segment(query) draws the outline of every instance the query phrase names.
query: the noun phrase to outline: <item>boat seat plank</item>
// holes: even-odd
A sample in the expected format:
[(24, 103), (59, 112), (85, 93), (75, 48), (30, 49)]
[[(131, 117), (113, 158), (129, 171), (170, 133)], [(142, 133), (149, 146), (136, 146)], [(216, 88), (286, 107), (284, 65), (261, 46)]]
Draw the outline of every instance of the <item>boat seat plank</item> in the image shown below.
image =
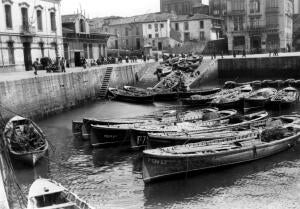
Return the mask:
[(65, 208), (70, 207), (74, 207), (77, 205), (74, 203), (70, 202), (68, 203), (61, 204), (57, 205), (54, 205), (46, 207), (40, 208), (41, 209), (50, 209)]

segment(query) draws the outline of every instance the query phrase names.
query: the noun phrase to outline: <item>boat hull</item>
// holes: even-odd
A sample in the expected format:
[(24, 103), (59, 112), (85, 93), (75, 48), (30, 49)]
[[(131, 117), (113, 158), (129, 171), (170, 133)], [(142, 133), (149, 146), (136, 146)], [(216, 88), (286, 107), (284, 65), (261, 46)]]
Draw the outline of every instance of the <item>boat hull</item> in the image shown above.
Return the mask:
[(188, 98), (192, 96), (197, 95), (206, 96), (214, 94), (220, 91), (222, 89), (216, 88), (215, 89), (203, 90), (193, 90), (185, 92), (159, 92), (154, 96), (154, 100), (157, 101), (169, 101), (176, 100), (182, 98)]
[(282, 141), (278, 141), (271, 143), (255, 147), (240, 149), (242, 150), (230, 151), (225, 153), (221, 153), (213, 155), (193, 156), (184, 157), (176, 156), (156, 156), (148, 154), (144, 154), (143, 163), (143, 178), (145, 183), (152, 183), (150, 182), (161, 180), (170, 176), (185, 175), (189, 173), (197, 172), (215, 168), (238, 164), (256, 160), (270, 156), (279, 153), (288, 149), (294, 145), (299, 138), (299, 134)]
[(92, 125), (90, 139), (91, 145), (94, 147), (107, 147), (117, 145), (129, 145), (130, 143), (130, 137), (129, 139), (130, 133), (130, 129), (122, 128), (113, 128), (101, 126), (96, 126)]
[(117, 94), (114, 96), (114, 100), (122, 101), (126, 102), (135, 103), (151, 103), (149, 104), (153, 103), (154, 99), (154, 96), (153, 95), (147, 96), (130, 96), (118, 94)]
[(34, 167), (38, 162), (41, 158), (45, 157), (48, 151), (48, 149), (45, 149), (45, 150), (38, 152), (22, 154), (17, 154), (13, 152), (10, 152), (10, 156), (16, 161), (25, 163), (26, 165)]

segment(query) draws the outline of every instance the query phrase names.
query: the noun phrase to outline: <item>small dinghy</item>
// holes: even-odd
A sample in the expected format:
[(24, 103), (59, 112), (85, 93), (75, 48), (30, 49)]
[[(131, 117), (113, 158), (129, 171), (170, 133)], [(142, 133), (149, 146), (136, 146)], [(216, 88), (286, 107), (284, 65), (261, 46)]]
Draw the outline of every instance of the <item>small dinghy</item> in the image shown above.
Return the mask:
[(37, 179), (31, 186), (29, 191), (28, 200), (28, 204), (27, 209), (60, 209), (64, 208), (69, 209), (94, 209), (94, 208), (74, 194), (65, 188), (61, 185), (54, 181), (45, 179)]
[(19, 116), (15, 116), (6, 124), (3, 135), (3, 138), (8, 149), (12, 157), (13, 158), (19, 161), (23, 161), (23, 162), (32, 166), (36, 166), (35, 165), (39, 159), (46, 155), (49, 145), (43, 132), (34, 122), (29, 119), (24, 118)]
[(278, 126), (270, 129), (266, 129), (261, 133), (258, 131), (254, 131), (250, 134), (240, 135), (234, 138), (229, 138), (184, 145), (143, 151), (143, 179), (146, 184), (156, 180), (160, 180), (169, 177), (181, 175), (187, 176), (187, 174), (220, 167), (244, 163), (260, 159), (279, 153), (288, 149), (295, 145), (297, 141), (300, 137), (300, 133), (296, 133), (292, 128), (286, 128), (282, 126)]
[(120, 89), (113, 88), (109, 88), (108, 92), (110, 97), (115, 100), (128, 102), (137, 103), (153, 103), (154, 94), (150, 92), (133, 92), (127, 91)]

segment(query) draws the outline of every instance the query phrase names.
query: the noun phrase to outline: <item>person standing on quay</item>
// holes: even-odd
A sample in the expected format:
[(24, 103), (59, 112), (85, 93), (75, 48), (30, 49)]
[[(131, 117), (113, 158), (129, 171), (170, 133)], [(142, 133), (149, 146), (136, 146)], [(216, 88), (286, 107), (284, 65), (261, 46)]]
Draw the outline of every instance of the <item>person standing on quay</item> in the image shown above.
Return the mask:
[(33, 64), (34, 71), (34, 75), (37, 76), (37, 73), (39, 65), (39, 59), (37, 58)]
[(246, 51), (244, 47), (243, 52), (243, 53), (242, 57), (245, 58), (246, 58)]
[(66, 72), (65, 68), (66, 68), (65, 64), (65, 60), (63, 56), (60, 61), (60, 63), (62, 71), (63, 72), (65, 73)]

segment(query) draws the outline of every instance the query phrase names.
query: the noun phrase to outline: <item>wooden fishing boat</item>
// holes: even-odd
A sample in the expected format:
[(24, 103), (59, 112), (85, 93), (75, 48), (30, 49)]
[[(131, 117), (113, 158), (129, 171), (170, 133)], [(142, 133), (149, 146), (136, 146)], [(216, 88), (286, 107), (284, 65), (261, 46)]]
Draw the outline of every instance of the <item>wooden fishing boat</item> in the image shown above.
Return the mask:
[(90, 205), (84, 201), (75, 194), (68, 190), (64, 187), (56, 182), (52, 180), (44, 179), (37, 179), (31, 186), (29, 190), (28, 201), (27, 209), (60, 209), (64, 208), (69, 209), (95, 209)]
[(198, 95), (205, 96), (214, 94), (222, 90), (219, 88), (213, 88), (211, 89), (192, 89), (188, 91), (157, 91), (155, 95), (154, 96), (154, 100), (157, 101), (172, 101), (177, 100), (183, 98), (188, 98), (194, 95)]
[(224, 89), (214, 94), (207, 95), (201, 96), (203, 95), (194, 95), (189, 98), (181, 99), (181, 101), (183, 105), (192, 106), (199, 106), (201, 107), (210, 105), (210, 101), (211, 103), (214, 99), (231, 95), (232, 94), (237, 93), (236, 90), (237, 89)]
[(131, 92), (119, 89), (113, 88), (109, 88), (108, 93), (109, 91), (110, 98), (115, 100), (128, 102), (139, 103), (153, 103), (154, 94), (149, 92), (144, 93), (140, 92), (140, 93)]
[(167, 177), (178, 176), (210, 169), (243, 163), (260, 159), (279, 153), (288, 149), (295, 145), (297, 141), (300, 137), (300, 133), (296, 133), (295, 131), (281, 127), (277, 127), (271, 131), (279, 129), (285, 131), (277, 137), (272, 138), (268, 137), (265, 137), (270, 130), (265, 130), (260, 134), (256, 132), (235, 138), (223, 139), (178, 146), (144, 151), (143, 156), (143, 179), (145, 183), (150, 183), (156, 180), (161, 180)]
[(147, 94), (151, 92), (150, 90), (137, 87), (129, 86), (124, 86), (123, 89), (130, 92), (136, 93), (140, 93)]
[[(196, 131), (186, 132), (168, 132), (148, 133), (147, 144), (147, 148), (151, 149), (161, 147), (180, 145), (199, 142), (204, 141), (212, 140), (218, 138), (223, 138), (233, 136), (241, 130), (249, 129), (254, 128), (264, 127), (272, 121), (281, 120), (279, 121), (286, 122), (280, 118), (265, 119), (268, 117), (268, 113), (263, 111), (263, 112), (254, 113), (252, 114), (246, 115), (239, 119), (240, 122), (234, 121), (230, 121), (228, 124), (219, 126), (214, 126), (207, 129), (200, 130)], [(290, 119), (288, 122), (291, 123)]]
[(49, 145), (43, 132), (34, 122), (29, 119), (24, 118), (19, 116), (14, 116), (6, 125), (3, 134), (3, 138), (6, 145), (13, 159), (20, 161), (32, 166), (35, 166), (39, 159), (46, 155)]
[(174, 116), (165, 117), (160, 120), (150, 120), (143, 123), (126, 124), (104, 125), (91, 125), (91, 145), (94, 147), (104, 147), (113, 145), (118, 144), (126, 145), (130, 143), (132, 135), (132, 130), (141, 126), (148, 126), (156, 124), (157, 125), (165, 125), (172, 124), (178, 120), (183, 121), (197, 121), (202, 119), (208, 117), (209, 113), (216, 113), (219, 112), (215, 109), (205, 109), (198, 111), (187, 111), (180, 115)]
[(273, 88), (264, 88), (257, 90), (252, 93), (247, 97), (244, 98), (244, 102), (245, 108), (254, 107), (264, 107), (266, 103), (270, 101), (272, 97), (273, 97), (277, 94), (277, 90)]
[(146, 119), (139, 119), (135, 118), (129, 119), (101, 119), (103, 120), (89, 118), (85, 118), (83, 119), (82, 134), (82, 138), (85, 140), (89, 140), (90, 138), (91, 131), (92, 125), (111, 125), (128, 124), (145, 123)]
[(211, 105), (219, 108), (220, 109), (228, 109), (232, 108), (239, 109), (243, 108), (244, 100), (244, 98), (249, 96), (253, 90), (253, 88), (249, 85), (241, 87), (239, 87), (232, 90), (234, 91), (230, 94), (222, 96), (219, 96), (214, 99), (210, 102)]
[(131, 130), (131, 138), (130, 136), (131, 143), (131, 147), (132, 149), (143, 148), (147, 146), (148, 142), (148, 138), (149, 133), (183, 133), (204, 130), (208, 130), (210, 126), (210, 128), (220, 126), (220, 124), (224, 124), (229, 122), (229, 119), (235, 115), (236, 115), (237, 111), (235, 110), (223, 110), (225, 111), (220, 111), (216, 114), (219, 116), (205, 120), (199, 121), (193, 123), (189, 122), (185, 122), (169, 124), (155, 124), (143, 126), (145, 125), (141, 124), (140, 126), (134, 127)]
[(299, 94), (298, 90), (292, 87), (287, 87), (278, 92), (274, 97), (272, 97), (269, 104), (272, 106), (282, 107), (289, 106), (298, 102), (299, 100)]

